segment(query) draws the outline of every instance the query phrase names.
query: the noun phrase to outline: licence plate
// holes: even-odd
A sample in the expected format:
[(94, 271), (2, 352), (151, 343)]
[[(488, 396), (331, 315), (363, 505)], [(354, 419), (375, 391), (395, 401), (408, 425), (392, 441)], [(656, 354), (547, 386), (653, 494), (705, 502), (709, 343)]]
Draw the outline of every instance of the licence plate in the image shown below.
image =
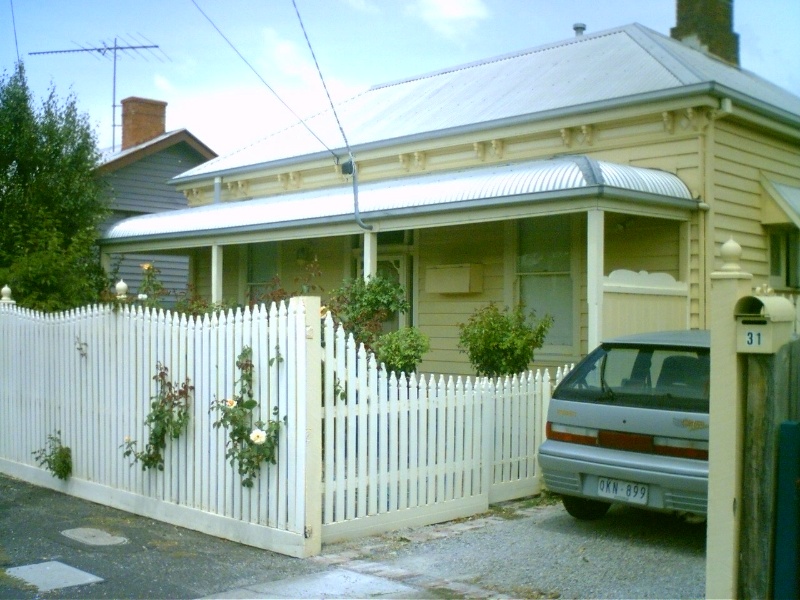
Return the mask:
[(639, 483), (602, 477), (598, 478), (598, 496), (609, 499), (643, 505), (647, 505), (648, 495), (648, 485)]

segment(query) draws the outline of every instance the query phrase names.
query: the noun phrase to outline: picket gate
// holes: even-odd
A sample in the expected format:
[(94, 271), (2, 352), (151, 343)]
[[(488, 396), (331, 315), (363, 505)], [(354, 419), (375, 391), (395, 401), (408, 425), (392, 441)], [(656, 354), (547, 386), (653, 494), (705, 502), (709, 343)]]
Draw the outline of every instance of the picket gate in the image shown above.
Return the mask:
[[(323, 462), (324, 468), (323, 541), (333, 541), (399, 528), (445, 521), (486, 511), (490, 503), (538, 494), (543, 486), (536, 465), (537, 449), (543, 434), (542, 414), (550, 398), (553, 384), (547, 369), (498, 379), (390, 373), (376, 363), (375, 357), (336, 326), (328, 314), (323, 323)], [(567, 367), (557, 369), (555, 381), (560, 381)]]

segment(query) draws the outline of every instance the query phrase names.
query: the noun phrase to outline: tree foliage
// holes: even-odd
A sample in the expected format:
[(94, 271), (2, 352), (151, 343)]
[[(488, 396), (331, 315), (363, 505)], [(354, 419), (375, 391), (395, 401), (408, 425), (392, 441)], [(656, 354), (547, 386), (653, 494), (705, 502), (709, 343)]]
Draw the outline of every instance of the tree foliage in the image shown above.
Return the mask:
[(387, 333), (379, 337), (375, 345), (376, 354), (379, 362), (384, 364), (388, 372), (409, 374), (415, 372), (417, 367), (422, 360), (423, 355), (430, 350), (430, 342), (427, 336), (414, 327), (408, 327)]
[(527, 369), (529, 363), (533, 360), (534, 350), (542, 347), (546, 335), (553, 321), (549, 315), (537, 320), (534, 312), (526, 315), (523, 306), (518, 304), (512, 312), (506, 307), (502, 312), (493, 303), (476, 310), (465, 324), (460, 324), (459, 348), (466, 353), (477, 374), (482, 376), (495, 377), (520, 373)]
[(2, 228), (0, 239), (0, 278), (11, 286), (15, 299), (20, 305), (43, 310), (61, 310), (96, 301), (106, 282), (100, 263), (96, 243), (98, 226), (106, 214), (100, 183), (93, 174), (99, 158), (95, 136), (90, 127), (87, 116), (78, 113), (75, 97), (71, 95), (61, 102), (52, 88), (37, 110), (28, 87), (23, 64), (19, 62), (10, 76), (4, 73), (0, 82), (0, 221)]

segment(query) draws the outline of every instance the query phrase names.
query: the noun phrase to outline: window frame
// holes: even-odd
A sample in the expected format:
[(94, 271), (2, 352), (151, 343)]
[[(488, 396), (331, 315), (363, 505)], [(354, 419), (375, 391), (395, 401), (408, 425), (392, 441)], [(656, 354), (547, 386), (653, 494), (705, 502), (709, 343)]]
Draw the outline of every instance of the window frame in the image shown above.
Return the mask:
[(769, 285), (774, 289), (800, 289), (800, 230), (793, 228), (773, 228), (768, 231), (768, 251)]

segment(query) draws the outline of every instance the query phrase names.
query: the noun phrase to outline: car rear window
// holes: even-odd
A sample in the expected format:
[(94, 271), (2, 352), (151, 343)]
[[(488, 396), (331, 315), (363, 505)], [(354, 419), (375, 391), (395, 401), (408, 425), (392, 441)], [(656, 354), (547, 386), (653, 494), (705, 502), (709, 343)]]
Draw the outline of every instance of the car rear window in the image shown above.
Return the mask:
[(604, 345), (588, 356), (564, 379), (553, 395), (559, 399), (607, 403), (622, 406), (628, 406), (708, 413), (709, 375), (709, 352), (704, 349), (644, 346), (640, 347)]

